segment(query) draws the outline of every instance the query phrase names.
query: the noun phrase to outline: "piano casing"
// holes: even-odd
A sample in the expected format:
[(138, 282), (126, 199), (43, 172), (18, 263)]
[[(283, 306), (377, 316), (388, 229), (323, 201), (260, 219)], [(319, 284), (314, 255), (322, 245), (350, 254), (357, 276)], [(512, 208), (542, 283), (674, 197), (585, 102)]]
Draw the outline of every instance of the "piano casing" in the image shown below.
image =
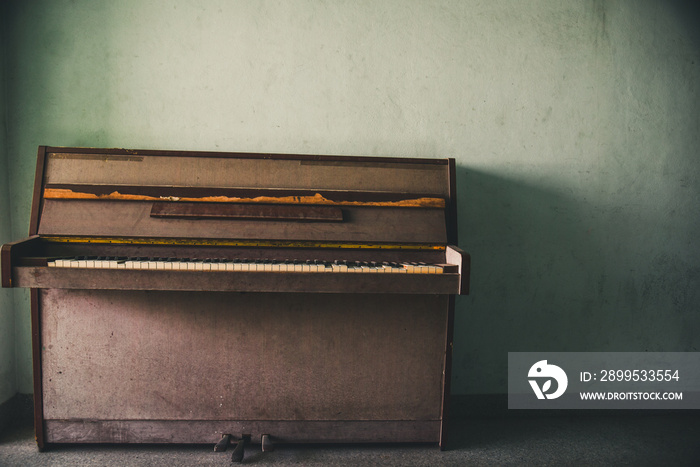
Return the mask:
[[(253, 443), (265, 435), (277, 443), (322, 442), (430, 442), (445, 447), (455, 295), (468, 292), (469, 257), (457, 247), (455, 160), (43, 147), (39, 149), (29, 238), (2, 246), (2, 286), (31, 288), (36, 440), (40, 449), (53, 443), (215, 443), (224, 435), (249, 435)], [(370, 272), (337, 272), (109, 269), (48, 267), (52, 259), (72, 256), (165, 258), (178, 264), (200, 258), (220, 262), (243, 258), (259, 261), (297, 260), (450, 264), (440, 274), (394, 274)]]

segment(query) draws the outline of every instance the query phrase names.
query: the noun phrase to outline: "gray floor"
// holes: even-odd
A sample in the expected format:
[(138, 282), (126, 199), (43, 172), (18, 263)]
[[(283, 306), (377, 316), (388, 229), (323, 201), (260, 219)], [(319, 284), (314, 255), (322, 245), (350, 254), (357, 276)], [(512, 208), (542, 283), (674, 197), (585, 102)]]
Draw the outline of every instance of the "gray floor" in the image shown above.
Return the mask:
[[(434, 445), (363, 445), (359, 446), (331, 445), (281, 445), (273, 452), (260, 453), (259, 446), (250, 446), (246, 451), (243, 464), (325, 466), (329, 465), (476, 466), (539, 465), (563, 465), (700, 466), (700, 414), (689, 412), (674, 414), (604, 414), (567, 416), (467, 419), (455, 421), (451, 426), (451, 441), (448, 451), (441, 451)], [(37, 452), (31, 427), (23, 427), (0, 436), (0, 466), (184, 466), (201, 465), (230, 466), (230, 451), (216, 454), (209, 445), (127, 446), (85, 445), (56, 447), (44, 453)]]

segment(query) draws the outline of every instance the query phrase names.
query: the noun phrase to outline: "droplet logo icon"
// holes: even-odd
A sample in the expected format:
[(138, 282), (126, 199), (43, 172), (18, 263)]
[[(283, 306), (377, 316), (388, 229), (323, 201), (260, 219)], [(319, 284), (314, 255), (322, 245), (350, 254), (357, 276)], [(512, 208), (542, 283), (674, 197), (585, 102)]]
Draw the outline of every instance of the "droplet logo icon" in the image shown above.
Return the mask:
[[(542, 360), (535, 363), (530, 369), (528, 373), (528, 378), (535, 378), (528, 380), (538, 399), (555, 399), (561, 396), (565, 391), (568, 385), (568, 379), (566, 373), (560, 367), (547, 363), (547, 360)], [(557, 384), (556, 389), (553, 393), (548, 393), (552, 386), (553, 379)], [(541, 387), (538, 381), (543, 381)]]

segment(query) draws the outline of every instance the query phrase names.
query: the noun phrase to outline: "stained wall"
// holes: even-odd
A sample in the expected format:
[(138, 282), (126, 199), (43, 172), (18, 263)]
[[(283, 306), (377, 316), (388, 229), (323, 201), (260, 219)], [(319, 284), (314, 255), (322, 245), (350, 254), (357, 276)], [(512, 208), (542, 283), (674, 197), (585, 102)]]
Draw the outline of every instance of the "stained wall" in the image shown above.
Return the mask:
[[(33, 0), (9, 2), (6, 80), (8, 180), (0, 179), (10, 211), (13, 239), (27, 235), (36, 146), (48, 145), (457, 158), (460, 246), (473, 255), (472, 295), (457, 300), (453, 392), (458, 394), (505, 393), (508, 351), (697, 351), (700, 345), (700, 152), (700, 45), (696, 11), (683, 1), (622, 0), (617, 2), (540, 0), (519, 3), (505, 0), (382, 1), (281, 1), (175, 0), (170, 2)], [(16, 292), (14, 313), (19, 392), (32, 392), (28, 294)]]

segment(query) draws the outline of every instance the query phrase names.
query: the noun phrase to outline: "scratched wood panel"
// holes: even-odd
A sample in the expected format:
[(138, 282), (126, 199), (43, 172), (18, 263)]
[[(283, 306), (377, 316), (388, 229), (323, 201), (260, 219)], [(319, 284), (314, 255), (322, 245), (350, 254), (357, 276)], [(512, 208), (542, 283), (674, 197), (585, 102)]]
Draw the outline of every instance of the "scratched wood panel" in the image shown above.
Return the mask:
[(339, 190), (400, 192), (405, 193), (427, 193), (446, 197), (448, 188), (448, 164), (444, 163), (377, 162), (367, 159), (352, 158), (347, 160), (307, 160), (256, 158), (203, 157), (195, 155), (184, 156), (124, 155), (105, 154), (96, 149), (94, 154), (49, 153), (47, 158), (45, 183), (58, 184), (67, 183), (90, 184), (165, 185), (199, 187), (216, 187)]
[(275, 444), (311, 442), (316, 443), (337, 443), (342, 442), (363, 443), (414, 442), (437, 442), (439, 437), (440, 420), (400, 421), (267, 421), (195, 420), (189, 421), (171, 420), (49, 420), (45, 422), (46, 441), (50, 443), (217, 443), (223, 434), (251, 434), (251, 444), (260, 444), (262, 434), (270, 434)]
[(424, 274), (319, 273), (283, 272), (147, 270), (60, 268), (41, 266), (14, 267), (12, 278), (13, 286), (36, 288), (145, 290), (215, 291), (224, 292), (313, 292), (321, 293), (408, 294), (448, 294), (460, 292), (460, 275), (456, 273)]
[(440, 420), (447, 295), (284, 294), (164, 292), (46, 289), (41, 291), (42, 378), (44, 419), (141, 420)]
[(343, 222), (291, 222), (234, 219), (179, 219), (150, 217), (153, 202), (121, 201), (44, 200), (39, 231), (40, 235), (120, 236), (258, 239), (336, 241), (446, 243), (445, 212), (440, 209), (408, 209), (384, 207), (361, 208), (357, 207), (342, 207)]

